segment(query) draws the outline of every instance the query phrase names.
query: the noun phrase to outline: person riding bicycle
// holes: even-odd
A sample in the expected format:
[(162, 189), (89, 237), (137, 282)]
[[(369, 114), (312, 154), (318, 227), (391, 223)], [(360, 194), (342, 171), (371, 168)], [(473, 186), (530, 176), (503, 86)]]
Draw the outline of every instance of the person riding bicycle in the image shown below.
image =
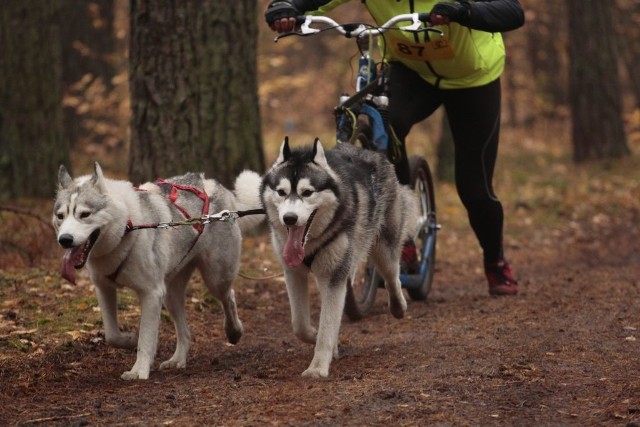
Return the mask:
[[(498, 150), (501, 108), (501, 86), (500, 79), (505, 63), (505, 50), (501, 33), (519, 28), (524, 24), (524, 11), (518, 0), (435, 1), (431, 0), (360, 0), (378, 25), (399, 14), (425, 12), (430, 14), (430, 23), (443, 31), (444, 36), (434, 36), (427, 31), (419, 33), (396, 31), (383, 44), (385, 60), (390, 64), (389, 117), (393, 129), (403, 144), (412, 126), (429, 117), (440, 105), (444, 105), (453, 136), (455, 151), (455, 181), (458, 194), (467, 211), (470, 224), (482, 248), (485, 273), (491, 295), (516, 295), (518, 290), (518, 284), (504, 255), (503, 240), (504, 211), (493, 189), (493, 176)], [(281, 33), (295, 31), (296, 17), (307, 13), (322, 14), (349, 0), (272, 0), (265, 12), (266, 21), (272, 30)], [(409, 167), (405, 149), (404, 156), (396, 166), (399, 182), (409, 184)]]

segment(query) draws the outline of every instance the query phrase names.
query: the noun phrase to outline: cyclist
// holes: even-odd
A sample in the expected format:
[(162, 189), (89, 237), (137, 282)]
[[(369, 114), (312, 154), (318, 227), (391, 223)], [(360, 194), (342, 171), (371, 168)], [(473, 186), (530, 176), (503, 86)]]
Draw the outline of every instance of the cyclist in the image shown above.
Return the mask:
[[(453, 136), (455, 149), (455, 177), (457, 192), (467, 211), (470, 224), (482, 248), (485, 273), (491, 295), (517, 295), (518, 284), (504, 255), (503, 240), (503, 208), (493, 189), (492, 180), (498, 149), (501, 107), (501, 87), (500, 78), (505, 64), (505, 51), (501, 33), (519, 28), (524, 24), (524, 12), (518, 0), (435, 1), (431, 0), (361, 0), (378, 25), (399, 14), (419, 12), (429, 12), (431, 25), (437, 25), (445, 33), (443, 38), (424, 32), (419, 33), (392, 31), (384, 44), (385, 56), (390, 65), (390, 94), (389, 117), (396, 134), (403, 143), (413, 125), (429, 117), (440, 105), (444, 105)], [(273, 30), (281, 33), (294, 31), (296, 23), (295, 17), (309, 12), (322, 14), (350, 0), (272, 0), (265, 13), (266, 22)], [(405, 150), (404, 157), (395, 168), (401, 184), (409, 184), (409, 168)], [(408, 245), (403, 252), (403, 260), (412, 251)]]

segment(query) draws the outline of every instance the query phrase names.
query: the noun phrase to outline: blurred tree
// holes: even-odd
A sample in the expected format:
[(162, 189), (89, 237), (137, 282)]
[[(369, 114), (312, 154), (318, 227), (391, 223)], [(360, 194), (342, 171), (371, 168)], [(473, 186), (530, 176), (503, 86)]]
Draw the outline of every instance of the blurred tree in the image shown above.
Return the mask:
[(563, 48), (566, 44), (566, 30), (564, 30), (565, 23), (559, 17), (566, 16), (565, 5), (561, 2), (550, 2), (546, 1), (542, 4), (528, 10), (527, 24), (525, 28), (527, 36), (527, 51), (535, 85), (537, 97), (536, 113), (549, 117), (556, 117), (558, 106), (566, 106), (568, 96), (566, 71), (566, 56)]
[[(503, 104), (501, 121), (507, 126), (513, 127), (531, 124), (538, 115), (538, 111), (534, 111), (534, 105), (530, 102), (525, 103), (521, 101), (522, 94), (528, 93), (530, 87), (534, 86), (528, 52), (529, 37), (527, 31), (515, 31), (502, 34), (507, 52), (505, 70), (501, 77), (503, 88)], [(528, 17), (532, 14), (528, 12)]]
[(583, 0), (566, 0), (567, 11), (580, 11), (568, 13), (569, 29), (569, 75), (570, 89), (569, 98), (572, 116), (573, 158), (578, 162), (593, 159), (611, 158), (625, 156), (630, 153), (626, 140), (622, 112), (621, 91), (618, 72), (618, 51), (615, 41), (615, 33), (613, 28), (612, 9), (616, 4), (608, 0), (595, 0), (586, 6)]
[(249, 168), (260, 172), (264, 169), (257, 88), (257, 68), (256, 59), (257, 39), (256, 0), (236, 0), (232, 2), (216, 0), (131, 0), (130, 82), (131, 86), (132, 126), (129, 176), (136, 182), (183, 173), (187, 170), (202, 171), (228, 186), (242, 169)]
[[(63, 86), (65, 93), (73, 92), (69, 89), (82, 80), (82, 87), (88, 87), (98, 78), (107, 92), (113, 89), (112, 80), (115, 76), (117, 71), (115, 53), (118, 46), (114, 31), (114, 0), (62, 0), (60, 16), (64, 17), (64, 25), (61, 29), (63, 66), (62, 71)], [(93, 143), (101, 143), (101, 135), (83, 127), (83, 120), (89, 113), (85, 103), (80, 100), (73, 102), (67, 102), (64, 106), (65, 130), (71, 146), (76, 146), (77, 138), (91, 139)]]
[(55, 190), (58, 166), (63, 163), (70, 167), (68, 143), (64, 135), (61, 101), (61, 56), (60, 29), (56, 19), (60, 4), (58, 0), (42, 2), (37, 0), (3, 2), (0, 11), (0, 168), (0, 198), (10, 198), (26, 196), (35, 197), (51, 197)]
[(635, 108), (640, 109), (640, 71), (640, 55), (637, 53), (640, 52), (640, 1), (634, 0), (618, 0), (615, 15), (616, 28), (618, 36), (618, 43), (620, 47), (620, 54), (627, 71), (627, 75), (629, 80), (629, 85), (635, 99)]
[(85, 74), (89, 73), (95, 78), (102, 77), (108, 89), (112, 89), (111, 80), (115, 74), (112, 57), (117, 46), (117, 40), (114, 33), (114, 4), (113, 0), (62, 0), (61, 5), (61, 14), (64, 18), (65, 25), (62, 29), (62, 41), (65, 47), (62, 54), (64, 64), (63, 71), (63, 79), (66, 84), (71, 84), (81, 79)]

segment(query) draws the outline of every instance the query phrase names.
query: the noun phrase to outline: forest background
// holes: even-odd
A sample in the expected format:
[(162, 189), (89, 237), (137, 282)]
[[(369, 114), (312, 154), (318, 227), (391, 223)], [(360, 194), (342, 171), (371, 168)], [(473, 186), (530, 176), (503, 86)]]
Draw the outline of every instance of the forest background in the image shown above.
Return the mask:
[[(408, 318), (396, 324), (387, 317), (383, 291), (376, 313), (359, 323), (344, 322), (341, 346), (344, 357), (333, 363), (331, 380), (312, 385), (299, 378), (312, 350), (293, 339), (288, 321), (288, 303), (267, 235), (248, 236), (242, 258), (243, 272), (265, 280), (238, 278), (236, 290), (246, 334), (238, 346), (223, 346), (219, 307), (194, 278), (187, 303), (195, 343), (185, 373), (154, 372), (148, 384), (124, 384), (117, 379), (136, 354), (106, 347), (94, 292), (83, 270), (78, 287), (70, 287), (56, 271), (62, 254), (49, 225), (58, 164), (66, 163), (75, 175), (89, 172), (98, 160), (108, 176), (139, 181), (152, 179), (181, 154), (172, 142), (145, 151), (134, 100), (141, 97), (134, 65), (164, 54), (161, 50), (145, 57), (131, 22), (148, 31), (140, 17), (148, 13), (146, 1), (16, 1), (11, 3), (25, 8), (23, 19), (17, 19), (11, 7), (0, 8), (0, 46), (20, 49), (12, 54), (0, 53), (0, 301), (0, 418), (11, 424), (160, 424), (387, 425), (392, 419), (398, 424), (636, 425), (640, 420), (640, 351), (636, 340), (640, 323), (637, 300), (640, 272), (640, 66), (640, 2), (632, 0), (563, 1), (523, 0), (527, 23), (523, 28), (505, 35), (508, 55), (504, 77), (503, 130), (495, 184), (507, 212), (505, 242), (523, 289), (515, 301), (488, 299), (479, 263), (479, 252), (450, 179), (450, 151), (441, 111), (414, 129), (408, 142), (410, 152), (425, 156), (438, 174), (436, 193), (441, 230), (434, 290), (426, 303), (410, 303)], [(331, 34), (306, 39), (291, 37), (275, 43), (262, 15), (267, 1), (192, 2), (160, 1), (167, 10), (206, 15), (218, 24), (217, 46), (239, 45), (245, 62), (233, 65), (234, 57), (209, 53), (211, 72), (227, 67), (246, 83), (248, 122), (236, 118), (234, 109), (210, 116), (212, 130), (232, 137), (208, 142), (211, 155), (197, 157), (192, 167), (229, 182), (234, 173), (228, 143), (237, 147), (237, 167), (265, 168), (276, 156), (284, 134), (296, 144), (309, 143), (317, 136), (330, 143), (334, 137), (333, 108), (341, 92), (351, 91), (357, 53), (352, 42)], [(139, 312), (134, 295), (124, 290), (119, 305), (124, 329), (136, 329)], [(369, 21), (357, 0), (331, 13), (340, 22)], [(57, 45), (28, 26), (40, 12), (45, 23), (55, 16)], [(169, 354), (174, 338), (171, 323), (164, 315), (159, 354)], [(212, 101), (240, 99), (235, 87), (213, 92)], [(60, 66), (29, 81), (30, 71), (51, 69), (52, 60)], [(153, 35), (158, 41), (173, 23), (169, 20)], [(146, 169), (147, 159), (160, 159), (158, 170)], [(35, 50), (38, 61), (21, 61)], [(162, 96), (173, 87), (155, 87)], [(52, 90), (54, 97), (31, 97)]]

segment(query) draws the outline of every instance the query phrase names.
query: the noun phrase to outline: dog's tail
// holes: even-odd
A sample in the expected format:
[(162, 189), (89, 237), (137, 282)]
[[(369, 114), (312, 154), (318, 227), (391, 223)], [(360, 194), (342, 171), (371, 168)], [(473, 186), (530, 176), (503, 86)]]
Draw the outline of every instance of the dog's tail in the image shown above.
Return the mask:
[[(242, 211), (258, 209), (262, 209), (260, 195), (261, 177), (256, 172), (248, 170), (244, 170), (236, 179), (234, 187), (234, 193), (236, 200), (236, 206), (238, 211)], [(257, 227), (263, 223), (266, 219), (265, 214), (252, 214), (241, 217), (238, 221), (241, 231), (244, 233)]]

